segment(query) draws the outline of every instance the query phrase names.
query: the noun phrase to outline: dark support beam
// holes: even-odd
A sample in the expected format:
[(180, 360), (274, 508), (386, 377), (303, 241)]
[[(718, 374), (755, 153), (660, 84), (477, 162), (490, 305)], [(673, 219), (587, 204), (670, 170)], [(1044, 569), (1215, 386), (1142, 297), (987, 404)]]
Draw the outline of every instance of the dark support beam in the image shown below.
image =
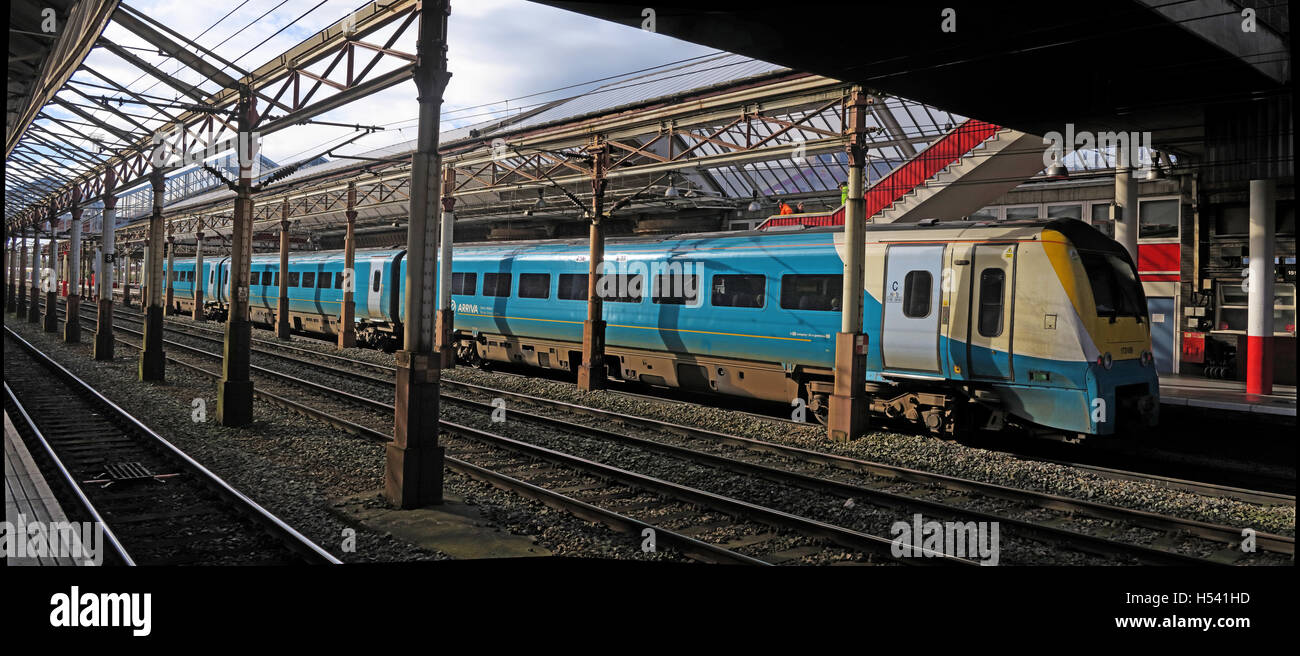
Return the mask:
[(79, 303), (82, 289), (81, 261), (83, 244), (81, 238), (83, 208), (81, 206), (82, 199), (79, 187), (74, 187), (70, 226), (70, 242), (68, 256), (68, 280), (69, 284), (66, 305), (64, 332), (63, 337), (66, 343), (80, 343)]
[(354, 293), (357, 283), (355, 275), (355, 252), (356, 190), (355, 182), (351, 181), (348, 184), (345, 215), (347, 223), (344, 246), (345, 264), (344, 271), (345, 279), (343, 283), (343, 298), (340, 308), (340, 323), (337, 346), (340, 350), (355, 347), (355, 312)]
[[(17, 305), (17, 291), (16, 278), (18, 274), (17, 265), (17, 252), (19, 248), (22, 232), (21, 227), (16, 234), (8, 234), (6, 253), (6, 287), (5, 310), (10, 313), (15, 313)], [(10, 233), (14, 232), (7, 227), (6, 232)]]
[(122, 285), (123, 289), (123, 306), (127, 308), (131, 307), (131, 264), (130, 260), (131, 254), (131, 250), (128, 243), (124, 241), (122, 249), (118, 260), (121, 272)]
[(138, 135), (133, 135), (101, 120), (77, 106), (58, 97), (54, 97), (54, 102), (98, 127), (111, 133), (115, 136), (129, 143), (138, 139)]
[[(135, 55), (125, 48), (102, 37), (99, 44), (107, 49), (133, 66), (170, 87), (198, 102), (203, 102), (206, 96), (202, 90), (183, 82), (155, 67)], [(128, 139), (127, 143), (133, 143), (135, 139)]]
[[(59, 333), (59, 313), (57, 309), (59, 305), (59, 292), (55, 291), (59, 285), (56, 268), (55, 233), (55, 221), (59, 218), (52, 204), (49, 208), (49, 250), (44, 262), (44, 268), (49, 270), (48, 276), (44, 269), (36, 271), (36, 287), (45, 294), (45, 312), (43, 320), (38, 314), (38, 320), (42, 321), (39, 326), (47, 333)], [(36, 309), (35, 297), (32, 297), (32, 309)]]
[(403, 347), (396, 355), (396, 383), (394, 440), (386, 446), (385, 495), (389, 502), (405, 510), (442, 502), (444, 447), (438, 445), (440, 369), (434, 342), (435, 265), (439, 227), (438, 191), (440, 164), (438, 153), (439, 117), (443, 92), (450, 76), (447, 70), (447, 22), (450, 6), (447, 0), (425, 0), (419, 19), (417, 46), (418, 61), (414, 73), (419, 102), (417, 148), (412, 157), (410, 210), (405, 288), (406, 316)]
[(20, 261), (18, 271), (15, 277), (15, 282), (18, 289), (18, 296), (15, 313), (16, 317), (23, 317), (27, 310), (27, 301), (28, 287), (23, 278), (27, 272), (28, 262), (26, 244), (21, 242), (26, 239), (26, 226), (19, 233), (21, 238), (20, 242), (17, 246), (19, 253)]
[[(230, 272), (230, 302), (224, 338), (222, 376), (218, 388), (217, 412), (219, 420), (223, 426), (244, 426), (253, 420), (253, 383), (250, 378), (251, 338), (251, 327), (249, 319), (249, 304), (253, 219), (252, 187), (253, 183), (253, 165), (257, 156), (257, 147), (252, 134), (259, 120), (252, 88), (241, 84), (237, 113), (238, 133), (239, 176), (236, 192), (231, 241)], [(281, 271), (282, 281), (287, 275), (287, 271)]]
[(164, 220), (163, 216), (165, 177), (162, 168), (155, 167), (152, 172), (153, 210), (149, 226), (149, 237), (146, 248), (145, 294), (143, 306), (145, 316), (143, 346), (139, 361), (138, 374), (141, 381), (164, 381), (166, 360), (163, 348), (164, 335), (163, 296), (162, 286), (163, 270)]
[(289, 230), (290, 226), (288, 201), (286, 196), (282, 204), (279, 241), (280, 275), (278, 287), (279, 291), (276, 315), (276, 337), (286, 340), (290, 338), (288, 286), (289, 282), (289, 269), (288, 264), (290, 245), (290, 237)]
[(454, 209), (456, 200), (453, 195), (456, 177), (454, 167), (446, 166), (443, 173), (442, 192), (442, 217), (439, 262), (438, 310), (436, 316), (436, 346), (439, 356), (439, 364), (442, 369), (449, 369), (455, 367), (454, 314), (451, 290), (452, 284)]
[(204, 233), (201, 228), (196, 234), (196, 259), (194, 289), (194, 306), (192, 312), (192, 319), (197, 322), (204, 322), (204, 292), (207, 278), (204, 269)]
[[(144, 245), (141, 263), (137, 270), (137, 277), (141, 293), (140, 313), (145, 314), (150, 304), (150, 285), (151, 259), (150, 238), (144, 239)], [(145, 234), (152, 234), (151, 229)]]
[(828, 411), (828, 435), (834, 441), (848, 441), (860, 437), (867, 431), (868, 401), (865, 392), (867, 337), (863, 330), (863, 301), (865, 266), (865, 224), (863, 192), (863, 178), (866, 162), (866, 115), (870, 110), (870, 101), (859, 86), (853, 88), (849, 101), (845, 130), (848, 165), (848, 197), (845, 210), (845, 256), (843, 272), (841, 331), (837, 333), (834, 366), (834, 388)]
[[(232, 88), (237, 84), (235, 80), (207, 61), (204, 57), (213, 57), (226, 64), (234, 66), (214, 53), (204, 50), (203, 56), (191, 52), (168, 36), (161, 33), (149, 26), (145, 21), (153, 22), (141, 13), (143, 20), (135, 17), (127, 7), (120, 7), (113, 15), (114, 22), (217, 84), (223, 88)], [(197, 48), (202, 48), (186, 38), (185, 41)], [(184, 39), (183, 35), (173, 33), (177, 38)], [(239, 72), (246, 75), (244, 71)]]
[(164, 309), (164, 314), (167, 315), (173, 314), (174, 298), (175, 256), (175, 238), (172, 232), (172, 224), (168, 222), (166, 243), (167, 251), (165, 285), (166, 285)]
[(608, 148), (597, 136), (589, 152), (593, 158), (591, 222), (590, 229), (588, 294), (587, 303), (587, 318), (583, 325), (582, 361), (579, 367), (577, 380), (579, 389), (585, 391), (604, 389), (607, 381), (604, 360), (605, 326), (603, 319), (603, 300), (601, 296), (601, 280), (605, 241), (603, 221), (604, 193), (607, 182), (605, 175), (608, 162)]

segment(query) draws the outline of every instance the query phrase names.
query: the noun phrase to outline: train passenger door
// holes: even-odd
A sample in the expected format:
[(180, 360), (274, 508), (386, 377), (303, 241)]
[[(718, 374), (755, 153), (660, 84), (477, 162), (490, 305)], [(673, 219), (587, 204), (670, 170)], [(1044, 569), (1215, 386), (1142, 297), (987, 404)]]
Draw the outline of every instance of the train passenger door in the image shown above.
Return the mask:
[(384, 307), (382, 303), (382, 295), (384, 286), (383, 273), (386, 263), (392, 259), (388, 257), (370, 257), (369, 262), (369, 271), (368, 278), (363, 282), (357, 281), (365, 285), (367, 304), (365, 316), (381, 320), (385, 318)]
[(945, 249), (944, 245), (890, 245), (887, 250), (881, 341), (884, 368), (931, 372), (940, 372), (939, 330), (942, 257)]
[(1017, 244), (977, 244), (973, 249), (970, 281), (968, 336), (968, 370), (971, 378), (1006, 380), (1013, 378), (1012, 359), (1012, 322), (1014, 310), (1014, 279)]

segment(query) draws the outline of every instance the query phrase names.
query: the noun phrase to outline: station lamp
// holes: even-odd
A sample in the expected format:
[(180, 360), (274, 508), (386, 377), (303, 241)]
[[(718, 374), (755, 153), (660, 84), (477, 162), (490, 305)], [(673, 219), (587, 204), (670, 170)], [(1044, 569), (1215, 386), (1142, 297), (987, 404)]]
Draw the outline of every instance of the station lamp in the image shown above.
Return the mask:
[(669, 198), (674, 198), (679, 196), (679, 192), (675, 186), (673, 180), (675, 173), (670, 171), (668, 175), (669, 179), (668, 185), (664, 193), (664, 197)]
[(1047, 179), (1052, 180), (1063, 180), (1068, 179), (1069, 175), (1068, 169), (1063, 165), (1061, 154), (1059, 150), (1053, 153), (1053, 159), (1046, 172)]
[(757, 212), (761, 210), (762, 206), (759, 200), (758, 193), (756, 189), (752, 194), (752, 199), (750, 203), (747, 208), (747, 210), (753, 212)]

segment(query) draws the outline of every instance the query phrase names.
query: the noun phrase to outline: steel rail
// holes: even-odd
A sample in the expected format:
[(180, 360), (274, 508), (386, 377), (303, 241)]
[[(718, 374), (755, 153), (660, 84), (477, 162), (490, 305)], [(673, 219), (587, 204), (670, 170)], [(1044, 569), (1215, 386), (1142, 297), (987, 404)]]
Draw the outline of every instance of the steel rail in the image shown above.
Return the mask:
[[(1052, 510), (1084, 513), (1104, 519), (1123, 521), (1162, 531), (1185, 531), (1196, 536), (1230, 544), (1241, 539), (1241, 528), (1188, 519), (1072, 498), (1034, 490), (1028, 490), (816, 451), (674, 423), (594, 408), (483, 386), (444, 379), (441, 384), (473, 390), (499, 397), (613, 421), (619, 423), (785, 456), (804, 462), (838, 467), (842, 469), (998, 498)], [(1294, 537), (1256, 532), (1256, 543), (1264, 550), (1294, 556)], [(389, 369), (384, 366), (262, 340), (254, 340), (320, 357), (380, 369)], [(353, 372), (330, 370), (330, 372), (378, 383), (393, 384), (392, 380), (385, 380)], [(349, 397), (361, 404), (380, 404), (370, 399), (318, 386), (324, 392)], [(270, 375), (309, 385), (317, 384), (254, 366)], [(266, 354), (309, 365), (314, 363), (262, 351)], [(218, 340), (177, 330), (192, 337), (217, 342)], [(206, 353), (209, 357), (220, 356), (177, 344), (181, 348)], [(1139, 478), (1147, 475), (1125, 472)]]
[(158, 434), (76, 375), (6, 326), (4, 331), (35, 359), (93, 404), (105, 409), (108, 413), (128, 427), (132, 432), (145, 438), (146, 442), (160, 447), (167, 456), (176, 459), (186, 468), (198, 474), (202, 482), (222, 496), (235, 502), (235, 507), (247, 511), (257, 523), (269, 528), (285, 546), (304, 557), (310, 562), (334, 564), (342, 564), (339, 560), (231, 485)]
[(125, 566), (136, 566), (135, 562), (116, 535), (111, 526), (107, 523), (94, 505), (88, 498), (38, 427), (29, 413), (13, 392), (6, 381), (4, 387), (7, 398), (41, 447), (58, 473), (64, 486), (72, 493), (83, 512), (102, 527), (105, 541)]

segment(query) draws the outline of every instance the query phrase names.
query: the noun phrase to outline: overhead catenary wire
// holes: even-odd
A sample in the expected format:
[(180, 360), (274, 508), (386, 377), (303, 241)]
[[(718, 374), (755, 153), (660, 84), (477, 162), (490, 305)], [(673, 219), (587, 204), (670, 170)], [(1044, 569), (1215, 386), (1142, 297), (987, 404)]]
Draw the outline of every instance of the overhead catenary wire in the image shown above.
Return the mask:
[[(443, 115), (453, 117), (457, 120), (486, 115), (497, 115), (501, 113), (501, 110), (491, 112), (487, 112), (479, 114), (472, 114), (464, 116), (456, 116), (456, 114), (460, 113), (481, 107), (491, 106), (493, 104), (489, 103), (489, 104), (473, 106), (465, 108), (461, 108), (449, 111)], [(592, 82), (582, 83), (561, 87), (557, 90), (553, 90), (546, 92), (538, 92), (534, 94), (530, 94), (520, 97), (521, 99), (534, 97), (548, 93), (553, 93), (559, 90), (565, 90), (597, 82), (592, 80)], [(1151, 7), (1151, 9), (1161, 9), (1175, 5), (1182, 4), (1190, 0), (1179, 0), (1175, 2), (1171, 2)], [(639, 84), (647, 84), (664, 79), (669, 79), (677, 76), (671, 76), (669, 77), (657, 78), (654, 80), (648, 80), (634, 83), (627, 85), (628, 86), (635, 86)], [(616, 86), (608, 89), (598, 89), (588, 93), (601, 93), (627, 87), (620, 87)], [(401, 121), (395, 121), (386, 125), (395, 125), (408, 122), (412, 122), (416, 119), (406, 119)], [(547, 103), (534, 103), (536, 104), (527, 105), (526, 108), (531, 109), (545, 104)], [(310, 13), (320, 7), (325, 2), (321, 2), (306, 13)], [(1045, 30), (1054, 29), (1058, 29), (1061, 27), (1059, 26), (1050, 26), (1040, 29)], [(633, 74), (633, 73), (616, 76), (612, 76), (609, 78), (602, 78), (602, 80), (611, 79)], [(218, 23), (219, 23), (227, 17), (233, 14), (235, 9), (225, 15)], [(254, 46), (253, 50), (263, 45), (268, 41), (270, 37), (264, 41), (256, 46)], [(1187, 19), (1182, 21), (1169, 21), (1174, 23), (1185, 22), (1196, 19)], [(575, 96), (570, 96), (570, 98), (576, 98), (588, 94), (579, 94)], [(1005, 52), (1010, 53), (1020, 52), (1019, 50), (1009, 50)], [(253, 51), (251, 50), (242, 55), (241, 54), (241, 59)], [(516, 108), (512, 111), (524, 111), (524, 108)], [(286, 1), (282, 2), (270, 11), (283, 5)], [(1064, 43), (1076, 42), (1081, 39), (1076, 39), (1072, 41), (1061, 42)], [(276, 34), (282, 33), (285, 28), (281, 28)], [(1140, 28), (1129, 28), (1132, 29), (1149, 29), (1146, 27), (1142, 27)], [(236, 35), (232, 33), (231, 37), (227, 37), (226, 41)], [(246, 4), (247, 0), (239, 6), (241, 7)], [(684, 73), (681, 75), (688, 75), (692, 73)], [(708, 55), (701, 55), (700, 58), (705, 57)], [(507, 109), (506, 113), (513, 110)], [(1225, 14), (1214, 14), (1217, 15), (1227, 15)], [(510, 102), (509, 100), (500, 102)], [(305, 14), (304, 15), (299, 17), (300, 20)], [(1197, 17), (1201, 19), (1206, 17)], [(705, 70), (713, 70), (711, 69), (702, 69)], [(649, 71), (653, 69), (645, 69)], [(558, 99), (562, 101), (566, 99)], [(548, 101), (551, 102), (558, 102), (556, 101)], [(1178, 66), (1176, 63), (1174, 67)], [(209, 30), (205, 30), (206, 33)], [(240, 32), (236, 32), (237, 35)], [(722, 66), (716, 67), (721, 68)], [(156, 81), (154, 87), (157, 83)], [(148, 88), (153, 88), (152, 86)]]

